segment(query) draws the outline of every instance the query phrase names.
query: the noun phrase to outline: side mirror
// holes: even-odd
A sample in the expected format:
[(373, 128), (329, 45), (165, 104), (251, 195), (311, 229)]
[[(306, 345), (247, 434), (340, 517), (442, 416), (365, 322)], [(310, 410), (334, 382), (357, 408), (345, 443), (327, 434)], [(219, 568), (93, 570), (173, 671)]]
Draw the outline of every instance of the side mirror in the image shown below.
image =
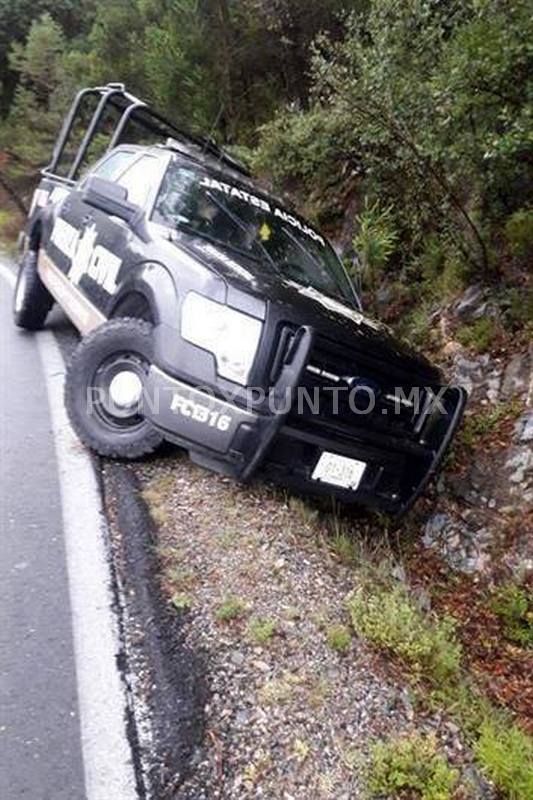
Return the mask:
[(82, 195), (83, 201), (92, 207), (100, 210), (112, 216), (116, 216), (129, 224), (141, 213), (141, 207), (127, 201), (127, 189), (115, 183), (95, 176), (88, 178), (83, 188)]

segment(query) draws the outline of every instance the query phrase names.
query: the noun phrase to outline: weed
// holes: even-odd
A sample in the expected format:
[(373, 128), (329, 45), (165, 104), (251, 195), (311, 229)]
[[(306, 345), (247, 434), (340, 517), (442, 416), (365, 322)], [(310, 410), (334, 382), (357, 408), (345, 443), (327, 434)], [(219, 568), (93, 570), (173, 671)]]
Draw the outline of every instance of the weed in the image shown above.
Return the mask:
[(277, 626), (275, 621), (270, 619), (257, 619), (251, 621), (248, 628), (248, 633), (250, 637), (257, 645), (266, 645), (274, 635), (276, 631)]
[(383, 796), (402, 796), (406, 794), (425, 800), (447, 800), (451, 798), (458, 781), (458, 771), (451, 768), (443, 756), (438, 753), (434, 737), (424, 737), (419, 734), (375, 744), (372, 749), (368, 780), (368, 788), (372, 797)]
[(288, 501), (289, 509), (294, 515), (298, 517), (303, 524), (307, 526), (312, 526), (317, 520), (319, 513), (317, 509), (312, 507), (310, 504), (297, 497), (289, 497)]
[(485, 722), (481, 727), (479, 739), (475, 745), (475, 753), (481, 764), (498, 788), (504, 791), (513, 800), (530, 800), (533, 796), (533, 739), (515, 726), (501, 726), (491, 720)]
[(519, 399), (515, 398), (495, 405), (489, 411), (485, 410), (481, 413), (472, 414), (466, 417), (464, 421), (458, 437), (458, 443), (462, 444), (470, 449), (474, 448), (481, 438), (485, 437), (495, 431), (504, 420), (518, 416), (523, 405)]
[(192, 602), (191, 598), (187, 594), (183, 593), (174, 593), (171, 598), (171, 602), (174, 608), (178, 611), (182, 612), (190, 609)]
[(309, 755), (310, 751), (310, 747), (308, 743), (301, 739), (298, 738), (293, 741), (292, 754), (294, 759), (300, 763), (302, 763), (306, 760)]
[(217, 620), (226, 622), (240, 618), (246, 614), (247, 610), (247, 606), (244, 600), (236, 596), (229, 596), (223, 600), (223, 601), (218, 607), (215, 614)]
[(225, 550), (229, 550), (235, 545), (237, 536), (233, 530), (226, 530), (219, 534), (217, 538), (219, 545)]
[(334, 650), (340, 654), (343, 655), (347, 653), (351, 644), (351, 636), (349, 628), (344, 625), (338, 624), (330, 627), (326, 633), (328, 645)]
[(529, 209), (523, 208), (513, 213), (507, 220), (505, 226), (505, 231), (506, 237), (513, 254), (520, 258), (525, 259), (533, 254), (533, 209)]
[(176, 591), (181, 591), (192, 587), (196, 581), (196, 575), (191, 570), (178, 566), (170, 568), (165, 574), (165, 576), (168, 581)]
[(327, 680), (328, 679), (322, 677), (315, 681), (311, 687), (308, 696), (308, 703), (313, 709), (318, 710), (324, 706), (330, 692), (330, 685)]
[(284, 705), (290, 702), (294, 694), (295, 689), (301, 682), (300, 678), (292, 673), (286, 672), (279, 678), (274, 678), (266, 681), (264, 685), (259, 690), (258, 695), (261, 703), (268, 706), (277, 704)]
[(455, 637), (453, 620), (447, 618), (439, 620), (420, 611), (402, 587), (378, 587), (369, 585), (357, 589), (350, 597), (347, 602), (352, 624), (356, 632), (372, 642), (393, 652), (411, 664), (417, 673), (438, 681), (456, 677), (460, 667), (461, 648)]
[(243, 771), (243, 779), (248, 788), (253, 788), (260, 780), (270, 768), (271, 764), (271, 756), (263, 750), (259, 750), (254, 755), (254, 761), (247, 765)]
[(469, 324), (461, 326), (455, 333), (455, 337), (459, 343), (479, 353), (486, 352), (490, 347), (496, 335), (495, 325), (494, 321), (487, 317), (483, 317)]
[(533, 601), (524, 588), (511, 584), (500, 588), (489, 604), (502, 622), (504, 635), (510, 640), (524, 647), (533, 647)]

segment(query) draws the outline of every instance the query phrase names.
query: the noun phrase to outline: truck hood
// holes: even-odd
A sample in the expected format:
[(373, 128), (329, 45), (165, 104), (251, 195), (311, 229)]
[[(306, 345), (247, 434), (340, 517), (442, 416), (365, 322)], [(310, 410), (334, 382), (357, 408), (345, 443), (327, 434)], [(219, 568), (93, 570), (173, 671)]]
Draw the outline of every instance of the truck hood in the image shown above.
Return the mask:
[(221, 248), (202, 239), (185, 236), (174, 243), (213, 270), (229, 285), (263, 300), (269, 304), (269, 316), (279, 322), (312, 327), (317, 334), (371, 357), (414, 378), (432, 385), (442, 382), (440, 371), (402, 339), (395, 335), (389, 327), (359, 311), (353, 306), (316, 289), (284, 278), (266, 263)]

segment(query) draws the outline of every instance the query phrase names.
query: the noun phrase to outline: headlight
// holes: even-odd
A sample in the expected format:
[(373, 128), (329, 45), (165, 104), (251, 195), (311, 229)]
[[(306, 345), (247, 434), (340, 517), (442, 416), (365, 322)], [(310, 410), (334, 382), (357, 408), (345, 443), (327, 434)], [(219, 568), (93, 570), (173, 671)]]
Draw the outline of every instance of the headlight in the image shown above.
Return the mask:
[(257, 350), (262, 328), (261, 321), (191, 291), (186, 297), (182, 307), (181, 332), (182, 337), (189, 342), (213, 353), (216, 359), (218, 375), (246, 386)]

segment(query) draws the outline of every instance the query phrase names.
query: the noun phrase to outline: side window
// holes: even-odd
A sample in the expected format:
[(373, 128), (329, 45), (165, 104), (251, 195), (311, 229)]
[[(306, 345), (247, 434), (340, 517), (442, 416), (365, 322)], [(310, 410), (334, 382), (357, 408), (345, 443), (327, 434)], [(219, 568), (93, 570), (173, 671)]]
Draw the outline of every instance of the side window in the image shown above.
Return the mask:
[(154, 180), (157, 174), (157, 169), (159, 160), (156, 156), (145, 155), (140, 158), (123, 173), (117, 183), (127, 189), (128, 193), (128, 201), (144, 207), (153, 186)]
[(112, 181), (123, 171), (128, 164), (135, 160), (138, 154), (134, 151), (121, 150), (113, 153), (102, 161), (95, 169), (89, 169), (88, 174), (97, 176), (104, 179)]

